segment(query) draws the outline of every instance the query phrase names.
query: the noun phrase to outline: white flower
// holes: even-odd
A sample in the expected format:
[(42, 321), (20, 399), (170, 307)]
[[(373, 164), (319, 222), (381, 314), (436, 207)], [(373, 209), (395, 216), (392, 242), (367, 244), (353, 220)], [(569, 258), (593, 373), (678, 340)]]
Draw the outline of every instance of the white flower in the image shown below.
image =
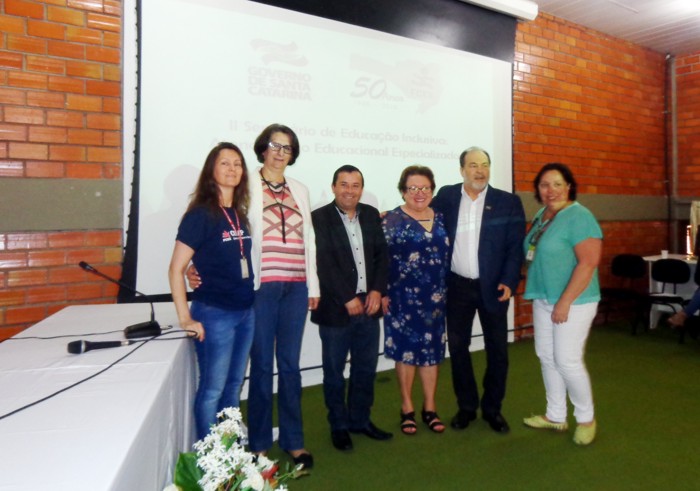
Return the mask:
[(260, 473), (257, 468), (253, 465), (246, 465), (242, 469), (246, 477), (242, 484), (242, 488), (250, 487), (255, 491), (262, 491), (264, 487), (265, 483)]

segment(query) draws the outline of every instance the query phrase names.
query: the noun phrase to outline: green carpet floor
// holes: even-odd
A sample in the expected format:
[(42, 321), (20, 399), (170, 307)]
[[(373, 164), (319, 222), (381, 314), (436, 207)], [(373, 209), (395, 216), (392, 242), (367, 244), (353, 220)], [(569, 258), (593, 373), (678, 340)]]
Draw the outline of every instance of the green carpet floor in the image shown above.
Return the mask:
[[(596, 441), (589, 447), (578, 447), (571, 440), (575, 423), (570, 409), (569, 431), (563, 434), (529, 429), (522, 425), (522, 417), (544, 411), (544, 390), (532, 339), (514, 343), (510, 349), (511, 365), (507, 395), (503, 411), (512, 428), (508, 435), (495, 434), (480, 417), (462, 432), (447, 428), (444, 434), (433, 434), (420, 422), (417, 436), (408, 437), (399, 432), (399, 400), (394, 371), (378, 374), (372, 419), (379, 428), (394, 432), (394, 438), (386, 442), (375, 442), (363, 436), (353, 436), (354, 450), (347, 453), (337, 451), (331, 445), (321, 386), (304, 389), (303, 400), (306, 446), (315, 456), (315, 466), (310, 475), (289, 483), (290, 491), (346, 490), (699, 490), (700, 484), (700, 342), (690, 339), (680, 346), (675, 334), (664, 328), (634, 336), (630, 335), (627, 323), (614, 323), (606, 326), (595, 326), (588, 342), (587, 362), (592, 378), (599, 432)], [(438, 395), (438, 410), (444, 421), (449, 422), (456, 409), (452, 391), (449, 359), (441, 367)], [(476, 352), (474, 356), (478, 374), (483, 374), (484, 352)], [(289, 459), (275, 446), (269, 455), (283, 463)], [(416, 385), (414, 403), (420, 408), (420, 386)]]

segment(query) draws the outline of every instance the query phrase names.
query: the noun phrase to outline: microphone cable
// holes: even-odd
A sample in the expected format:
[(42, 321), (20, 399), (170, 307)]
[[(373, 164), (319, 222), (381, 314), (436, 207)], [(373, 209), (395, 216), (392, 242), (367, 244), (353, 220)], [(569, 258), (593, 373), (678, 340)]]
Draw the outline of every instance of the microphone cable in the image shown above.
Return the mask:
[[(37, 336), (10, 337), (0, 341), (1, 344), (6, 341), (27, 340), (49, 340), (76, 337), (85, 337), (119, 333), (123, 334), (124, 330), (120, 329), (118, 330), (94, 333), (76, 334), (66, 334), (47, 337)], [(174, 325), (168, 325), (161, 328), (163, 331), (167, 331), (173, 329)], [(182, 338), (168, 338), (160, 341), (179, 339)], [(179, 331), (171, 331), (171, 333), (164, 332), (160, 335), (173, 333)], [(134, 341), (143, 341), (146, 339), (131, 339)]]
[[(110, 369), (122, 361), (130, 356), (139, 349), (151, 341), (157, 340), (157, 337), (177, 332), (179, 331), (171, 331), (168, 333), (163, 333), (148, 339), (140, 340), (134, 340), (134, 344), (138, 344), (124, 355), (97, 372), (74, 383), (42, 398), (34, 401), (0, 416), (0, 421), (20, 412), (50, 399), (58, 395), (84, 383), (96, 377)], [(170, 341), (178, 339), (186, 339), (184, 338), (171, 338), (159, 340), (162, 341)], [(72, 335), (68, 336), (56, 336), (59, 337), (72, 337)], [(28, 337), (29, 338), (16, 338), (19, 339), (32, 339)]]

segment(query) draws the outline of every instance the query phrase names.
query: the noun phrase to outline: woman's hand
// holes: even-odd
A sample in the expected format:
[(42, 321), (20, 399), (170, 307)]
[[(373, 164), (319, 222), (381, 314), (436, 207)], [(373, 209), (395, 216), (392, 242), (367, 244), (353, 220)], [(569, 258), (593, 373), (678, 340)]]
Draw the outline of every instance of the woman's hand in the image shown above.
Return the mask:
[(561, 300), (555, 304), (551, 315), (551, 319), (553, 323), (558, 324), (562, 324), (568, 321), (569, 312), (570, 310), (570, 304), (563, 302)]
[(308, 309), (311, 310), (316, 310), (318, 306), (320, 298), (321, 297), (309, 297), (308, 300)]
[(201, 286), (202, 282), (201, 278), (199, 274), (194, 265), (195, 264), (190, 264), (186, 271), (186, 276), (188, 283), (189, 287), (193, 290)]
[(388, 296), (384, 296), (381, 301), (382, 305), (382, 311), (384, 315), (388, 314), (390, 306), (390, 300)]
[(203, 326), (200, 322), (191, 319), (180, 323), (182, 329), (186, 331), (188, 336), (195, 337), (199, 341), (203, 341), (205, 337), (205, 332)]

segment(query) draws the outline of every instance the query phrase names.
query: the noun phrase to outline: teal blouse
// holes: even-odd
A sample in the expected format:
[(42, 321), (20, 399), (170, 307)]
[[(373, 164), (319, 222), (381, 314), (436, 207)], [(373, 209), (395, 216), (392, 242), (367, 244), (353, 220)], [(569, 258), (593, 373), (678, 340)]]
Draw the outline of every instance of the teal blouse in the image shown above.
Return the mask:
[[(535, 217), (531, 228), (524, 241), (524, 250), (526, 255), (531, 239), (543, 226), (547, 227), (537, 242), (533, 260), (528, 262), (527, 280), (524, 299), (543, 299), (552, 305), (557, 302), (568, 284), (577, 263), (574, 247), (587, 238), (602, 238), (603, 234), (598, 222), (590, 211), (578, 202), (574, 203), (561, 210), (549, 224), (541, 222), (541, 218), (545, 208), (539, 210)], [(582, 304), (600, 301), (600, 290), (597, 268), (589, 285), (575, 300), (573, 304)]]

